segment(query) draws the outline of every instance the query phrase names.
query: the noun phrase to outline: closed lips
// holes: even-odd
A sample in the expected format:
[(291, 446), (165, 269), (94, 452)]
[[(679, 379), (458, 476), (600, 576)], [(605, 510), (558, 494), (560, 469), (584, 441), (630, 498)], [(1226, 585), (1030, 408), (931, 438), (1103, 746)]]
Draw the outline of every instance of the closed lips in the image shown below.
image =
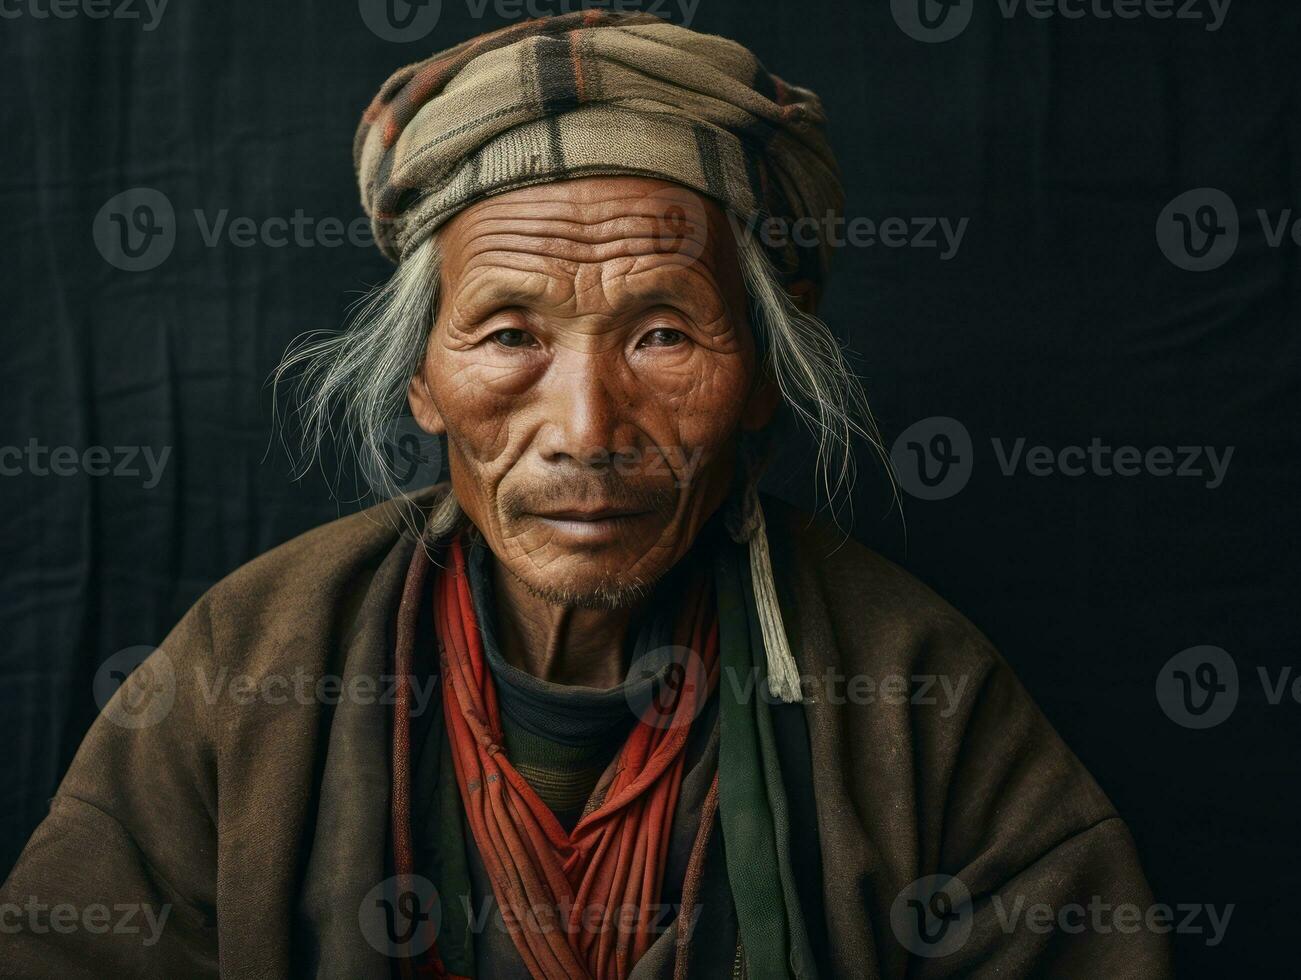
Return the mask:
[(605, 508), (593, 510), (584, 510), (572, 509), (537, 513), (534, 515), (544, 519), (562, 521), (593, 521), (608, 520), (626, 517), (639, 516), (647, 512), (642, 510), (619, 508)]

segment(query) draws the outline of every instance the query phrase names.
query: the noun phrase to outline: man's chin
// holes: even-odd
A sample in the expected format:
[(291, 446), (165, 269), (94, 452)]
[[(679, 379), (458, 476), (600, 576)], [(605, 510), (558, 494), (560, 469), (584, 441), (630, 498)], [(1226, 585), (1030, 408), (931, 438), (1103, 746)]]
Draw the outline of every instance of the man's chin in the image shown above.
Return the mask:
[(671, 565), (660, 545), (665, 533), (664, 523), (658, 515), (641, 515), (615, 522), (614, 534), (607, 528), (590, 529), (531, 516), (525, 520), (505, 524), (503, 553), (497, 553), (498, 562), (534, 596), (552, 604), (606, 610), (629, 608), (644, 599)]
[(543, 578), (525, 578), (517, 576), (531, 594), (551, 604), (589, 609), (616, 610), (634, 606), (647, 596), (653, 583), (628, 575), (609, 575), (605, 576), (575, 575)]

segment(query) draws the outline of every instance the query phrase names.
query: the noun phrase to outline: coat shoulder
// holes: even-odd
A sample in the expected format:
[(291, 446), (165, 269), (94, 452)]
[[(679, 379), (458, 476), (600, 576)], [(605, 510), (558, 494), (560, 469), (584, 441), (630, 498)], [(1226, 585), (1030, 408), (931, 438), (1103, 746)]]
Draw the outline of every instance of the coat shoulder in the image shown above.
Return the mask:
[(402, 539), (414, 540), (413, 524), (441, 494), (445, 485), (439, 485), (410, 500), (409, 508), (391, 500), (310, 529), (253, 558), (214, 584), (203, 597), (214, 609), (228, 609), (234, 605), (253, 612), (262, 607), (272, 607), (279, 613), (309, 605), (313, 598), (348, 588), (351, 584), (369, 577)]
[(295, 658), (313, 661), (328, 656), (326, 638), (346, 635), (367, 599), (377, 588), (392, 589), (396, 568), (388, 568), (415, 546), (410, 522), (438, 496), (439, 486), (413, 499), (416, 511), (390, 501), (315, 527), (259, 555), (222, 578), (203, 594), (178, 626), (169, 645), (176, 647), (175, 636), (191, 639), (206, 632), (207, 655), (219, 663), (251, 670), (280, 670)]

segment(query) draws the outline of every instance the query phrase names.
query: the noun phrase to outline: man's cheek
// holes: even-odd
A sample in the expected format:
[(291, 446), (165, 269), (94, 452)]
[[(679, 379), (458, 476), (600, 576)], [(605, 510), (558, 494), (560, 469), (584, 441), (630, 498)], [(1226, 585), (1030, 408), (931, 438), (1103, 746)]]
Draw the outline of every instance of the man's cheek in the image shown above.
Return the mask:
[(741, 390), (729, 386), (725, 390), (730, 402), (697, 401), (678, 417), (675, 437), (671, 445), (664, 446), (664, 453), (678, 486), (690, 489), (706, 476), (722, 468), (730, 470), (734, 457), (734, 443), (740, 427)]
[(750, 372), (742, 358), (735, 355), (711, 355), (704, 358), (675, 406), (676, 422), (686, 437), (689, 433), (700, 445), (720, 441), (737, 426), (746, 400), (746, 393), (750, 384)]
[(482, 527), (484, 521), (495, 521), (495, 498), (504, 476), (499, 470), (505, 468), (504, 456), (487, 457), (473, 439), (467, 439), (464, 432), (448, 426), (448, 457), (452, 486), (464, 509), (474, 521)]
[(675, 476), (675, 485), (682, 489), (686, 489), (692, 486), (705, 453), (704, 447), (679, 447), (671, 460), (671, 467)]
[(472, 518), (488, 519), (496, 510), (496, 498), (503, 484), (509, 477), (511, 455), (504, 452), (486, 454), (482, 443), (477, 444), (449, 428), (448, 434), (449, 462), (454, 490)]
[(456, 352), (444, 350), (432, 353), (427, 366), (427, 373), (439, 407), (452, 415), (477, 420), (502, 416), (520, 405), (522, 391), (527, 388), (531, 374), (517, 365), (503, 364), (498, 359), (475, 350)]
[(490, 466), (508, 454), (511, 434), (512, 405), (510, 400), (484, 394), (483, 389), (464, 388), (448, 397), (444, 394), (438, 401), (438, 408), (447, 429), (449, 444), (454, 442), (458, 451), (468, 460), (480, 466)]
[(456, 439), (449, 430), (448, 441), (448, 460), (451, 483), (454, 491), (463, 508), (475, 518), (481, 511), (480, 502), (483, 486), (476, 466), (467, 459)]

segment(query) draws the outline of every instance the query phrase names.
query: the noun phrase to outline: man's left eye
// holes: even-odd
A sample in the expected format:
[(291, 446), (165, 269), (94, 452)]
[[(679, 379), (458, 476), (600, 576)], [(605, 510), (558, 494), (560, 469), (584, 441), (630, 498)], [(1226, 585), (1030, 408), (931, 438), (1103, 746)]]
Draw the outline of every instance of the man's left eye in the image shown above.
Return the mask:
[(681, 331), (671, 328), (654, 328), (646, 334), (638, 343), (638, 347), (669, 347), (676, 346), (686, 341), (686, 335)]
[(490, 335), (489, 339), (501, 346), (506, 348), (515, 349), (531, 346), (533, 339), (531, 335), (523, 330), (512, 328), (499, 330)]

